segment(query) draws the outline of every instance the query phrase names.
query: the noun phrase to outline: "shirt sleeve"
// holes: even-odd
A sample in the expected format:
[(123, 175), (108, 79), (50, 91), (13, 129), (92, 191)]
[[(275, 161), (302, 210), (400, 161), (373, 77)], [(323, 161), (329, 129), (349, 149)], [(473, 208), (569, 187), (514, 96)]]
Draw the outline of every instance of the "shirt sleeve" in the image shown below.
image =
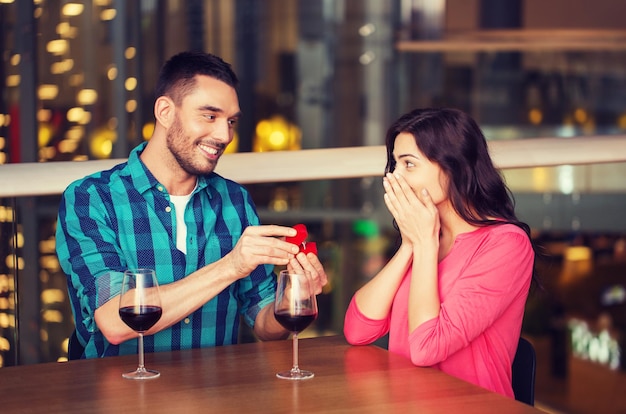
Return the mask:
[(489, 328), (516, 300), (525, 301), (530, 283), (534, 258), (534, 253), (528, 237), (520, 232), (509, 231), (483, 241), (457, 279), (452, 288), (442, 300), (439, 316), (422, 324), (409, 334), (409, 347), (412, 363), (421, 366), (429, 366), (439, 363), (466, 346)]
[(355, 345), (366, 345), (373, 342), (387, 334), (389, 330), (389, 317), (378, 320), (371, 319), (366, 316), (359, 310), (354, 297), (353, 297), (346, 312), (344, 320), (344, 335), (348, 343)]
[(88, 332), (97, 332), (94, 316), (95, 309), (119, 294), (123, 272), (122, 253), (117, 242), (116, 234), (107, 218), (105, 202), (96, 191), (88, 191), (85, 186), (71, 185), (63, 194), (59, 210), (57, 226), (57, 254), (61, 267), (68, 276), (68, 287), (75, 297), (73, 305), (77, 327), (81, 323)]
[[(276, 279), (272, 265), (260, 265), (246, 278), (240, 279), (238, 289), (238, 299), (241, 304), (241, 312), (247, 325), (253, 328), (258, 314), (264, 307), (274, 302), (276, 287)], [(259, 225), (260, 221), (254, 204), (248, 192), (242, 188), (244, 201), (246, 225)]]

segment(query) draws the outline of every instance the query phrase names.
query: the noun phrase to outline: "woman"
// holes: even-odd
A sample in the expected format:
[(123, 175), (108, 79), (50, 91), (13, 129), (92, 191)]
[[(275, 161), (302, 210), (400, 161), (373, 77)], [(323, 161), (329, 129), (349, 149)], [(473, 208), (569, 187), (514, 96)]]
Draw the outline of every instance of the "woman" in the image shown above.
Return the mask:
[(383, 179), (385, 203), (401, 236), (400, 247), (383, 269), (354, 295), (345, 316), (344, 335), (352, 345), (368, 344), (389, 333), (389, 351), (409, 357), (416, 366), (432, 366), (452, 375), (509, 397), (514, 397), (511, 382), (511, 367), (520, 334), (525, 305), (533, 273), (534, 253), (529, 234), (529, 227), (516, 218), (510, 192), (490, 159), (486, 141), (476, 122), (468, 115), (456, 109), (417, 109), (399, 118), (389, 129), (386, 137), (387, 159), (386, 175)]

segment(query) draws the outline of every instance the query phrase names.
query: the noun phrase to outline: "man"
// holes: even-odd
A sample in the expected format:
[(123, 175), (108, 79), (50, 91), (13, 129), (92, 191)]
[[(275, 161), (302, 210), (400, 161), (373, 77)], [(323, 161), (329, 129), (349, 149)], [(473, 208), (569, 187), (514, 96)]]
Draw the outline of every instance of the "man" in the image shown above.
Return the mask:
[(144, 345), (147, 352), (201, 347), (237, 343), (240, 314), (260, 340), (284, 339), (289, 333), (274, 319), (272, 306), (275, 289), (274, 265), (284, 265), (307, 273), (313, 280), (319, 293), (327, 278), (322, 265), (314, 254), (298, 253), (298, 247), (285, 241), (284, 237), (297, 234), (293, 228), (272, 225), (261, 226), (250, 196), (243, 187), (214, 173), (217, 161), (233, 138), (234, 128), (241, 114), (236, 89), (238, 81), (229, 64), (214, 55), (196, 52), (184, 52), (172, 57), (162, 68), (157, 85), (154, 112), (156, 123), (151, 139), (133, 150), (127, 162), (72, 183), (64, 192), (59, 211), (57, 231), (57, 252), (62, 268), (68, 276), (68, 286), (79, 342), (85, 346), (83, 358), (135, 353), (137, 334), (122, 322), (118, 314), (119, 291), (124, 270), (139, 267), (155, 269), (161, 288), (163, 313), (156, 325), (147, 332)]

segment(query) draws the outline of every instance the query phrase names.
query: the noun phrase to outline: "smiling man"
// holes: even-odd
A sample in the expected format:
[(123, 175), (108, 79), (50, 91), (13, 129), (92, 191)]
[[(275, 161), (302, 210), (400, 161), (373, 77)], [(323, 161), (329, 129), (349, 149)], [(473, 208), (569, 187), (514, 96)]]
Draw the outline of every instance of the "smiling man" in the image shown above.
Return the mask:
[(132, 151), (127, 162), (72, 183), (65, 191), (60, 204), (57, 229), (57, 252), (61, 266), (68, 277), (68, 288), (75, 320), (78, 340), (84, 348), (84, 358), (137, 353), (136, 333), (123, 323), (118, 314), (119, 294), (123, 272), (130, 268), (154, 268), (161, 287), (162, 317), (147, 333), (144, 344), (145, 352), (153, 352), (237, 343), (240, 315), (260, 340), (284, 339), (288, 334), (274, 318), (272, 307), (275, 291), (274, 265), (284, 265), (309, 272), (320, 291), (328, 279), (316, 254), (299, 252), (297, 246), (283, 239), (297, 234), (294, 228), (260, 224), (254, 205), (248, 193), (242, 186), (215, 173), (216, 164), (233, 137), (235, 126), (241, 114), (236, 89), (238, 81), (229, 64), (214, 55), (198, 52), (184, 52), (172, 57), (161, 70), (156, 90), (154, 113), (156, 124), (152, 137)]

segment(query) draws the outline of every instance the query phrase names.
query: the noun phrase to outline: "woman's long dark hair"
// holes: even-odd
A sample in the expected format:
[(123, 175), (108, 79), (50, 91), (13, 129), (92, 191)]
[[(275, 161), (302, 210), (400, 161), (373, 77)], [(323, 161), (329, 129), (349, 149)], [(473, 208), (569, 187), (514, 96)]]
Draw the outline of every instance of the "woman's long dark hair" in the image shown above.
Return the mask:
[(464, 112), (456, 109), (448, 108), (435, 109), (428, 108), (414, 110), (402, 116), (389, 127), (386, 137), (387, 163), (385, 172), (393, 172), (396, 166), (393, 152), (396, 137), (401, 133), (411, 133), (420, 151), (432, 162), (438, 164), (449, 180), (448, 196), (455, 211), (468, 223), (478, 226), (484, 226), (507, 222), (522, 228), (530, 238), (530, 227), (516, 217), (514, 209), (514, 198), (499, 172), (494, 166), (489, 154), (486, 139), (474, 119)]

